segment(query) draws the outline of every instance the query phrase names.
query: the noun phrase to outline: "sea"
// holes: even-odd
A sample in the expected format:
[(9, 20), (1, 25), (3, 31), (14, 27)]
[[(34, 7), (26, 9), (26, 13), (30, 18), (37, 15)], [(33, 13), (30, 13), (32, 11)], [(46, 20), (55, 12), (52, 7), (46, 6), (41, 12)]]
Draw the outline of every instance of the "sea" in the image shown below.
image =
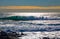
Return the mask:
[(23, 33), (28, 35), (20, 37), (18, 38), (20, 39), (43, 39), (43, 37), (49, 37), (51, 39), (60, 39), (60, 13), (58, 12), (35, 12), (37, 13), (33, 12), (1, 12), (0, 15), (0, 30), (2, 30), (8, 32), (19, 32), (19, 33), (23, 32)]

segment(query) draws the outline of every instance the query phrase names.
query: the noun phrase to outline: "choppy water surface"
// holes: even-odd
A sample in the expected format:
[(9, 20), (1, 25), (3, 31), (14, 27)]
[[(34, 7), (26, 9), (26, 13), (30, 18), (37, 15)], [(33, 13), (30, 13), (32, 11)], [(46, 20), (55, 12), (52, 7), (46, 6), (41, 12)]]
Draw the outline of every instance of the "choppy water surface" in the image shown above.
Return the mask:
[(7, 30), (20, 31), (60, 31), (60, 20), (39, 20), (27, 21), (19, 21), (7, 20), (2, 21), (4, 20), (0, 21), (0, 28), (5, 29), (3, 30)]
[[(3, 30), (9, 32), (14, 31), (15, 32), (19, 32), (20, 35), (20, 32), (24, 32), (23, 33), (27, 35), (25, 36), (19, 37), (19, 39), (43, 39), (43, 37), (49, 37), (51, 39), (60, 39), (60, 13), (54, 12), (50, 13), (52, 12), (42, 13), (29, 13), (31, 12), (27, 13), (19, 13), (13, 12), (15, 13), (11, 12), (5, 13), (7, 12), (4, 13), (0, 13), (0, 30)], [(22, 21), (22, 19), (23, 19), (23, 20)], [(25, 20), (24, 21), (24, 19), (25, 19)]]
[(60, 31), (60, 13), (54, 12), (49, 12), (41, 13), (43, 12), (39, 13), (33, 13), (35, 12), (32, 13), (28, 12), (30, 13), (26, 12), (25, 13), (17, 12), (6, 12), (4, 13), (0, 13), (0, 29), (4, 29), (6, 31), (10, 30), (13, 31), (19, 31), (23, 32), (28, 31)]

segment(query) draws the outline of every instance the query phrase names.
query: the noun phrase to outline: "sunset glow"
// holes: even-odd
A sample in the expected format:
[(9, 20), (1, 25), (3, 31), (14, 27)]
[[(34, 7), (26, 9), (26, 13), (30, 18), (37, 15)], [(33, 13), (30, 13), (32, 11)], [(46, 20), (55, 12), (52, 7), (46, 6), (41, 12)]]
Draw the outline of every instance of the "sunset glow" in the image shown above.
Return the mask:
[(60, 9), (60, 6), (50, 6), (46, 7), (40, 6), (0, 6), (0, 9), (44, 9), (42, 10), (51, 9)]

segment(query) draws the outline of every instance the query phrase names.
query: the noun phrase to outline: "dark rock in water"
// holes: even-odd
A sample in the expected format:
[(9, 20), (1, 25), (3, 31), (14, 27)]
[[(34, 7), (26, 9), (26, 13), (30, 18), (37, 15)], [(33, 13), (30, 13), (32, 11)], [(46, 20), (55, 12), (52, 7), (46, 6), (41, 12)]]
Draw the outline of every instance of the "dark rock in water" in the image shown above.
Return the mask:
[(20, 36), (21, 34), (21, 36), (25, 36), (27, 35), (21, 32)]
[(21, 32), (21, 34), (14, 32), (9, 32), (1, 31), (0, 34), (0, 39), (18, 39), (18, 37), (21, 37), (27, 35)]
[(43, 37), (43, 39), (49, 39), (51, 38), (46, 37)]
[(18, 39), (19, 36), (20, 38), (19, 34), (18, 34), (15, 32), (10, 32), (8, 33), (4, 31), (1, 31), (0, 34), (0, 39)]
[(0, 33), (0, 39), (9, 39), (8, 34), (6, 32), (2, 31)]
[(3, 31), (0, 32), (1, 36), (7, 36), (7, 33)]

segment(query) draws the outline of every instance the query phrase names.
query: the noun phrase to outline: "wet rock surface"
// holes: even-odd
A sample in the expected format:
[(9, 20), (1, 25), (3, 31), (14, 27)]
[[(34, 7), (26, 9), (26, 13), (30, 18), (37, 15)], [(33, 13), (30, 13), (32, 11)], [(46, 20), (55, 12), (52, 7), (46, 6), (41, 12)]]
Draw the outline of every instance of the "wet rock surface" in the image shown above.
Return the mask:
[(9, 33), (4, 31), (0, 31), (0, 39), (18, 39), (18, 37), (22, 37), (22, 35), (26, 35), (22, 33), (20, 34), (19, 34), (15, 32), (9, 32)]

